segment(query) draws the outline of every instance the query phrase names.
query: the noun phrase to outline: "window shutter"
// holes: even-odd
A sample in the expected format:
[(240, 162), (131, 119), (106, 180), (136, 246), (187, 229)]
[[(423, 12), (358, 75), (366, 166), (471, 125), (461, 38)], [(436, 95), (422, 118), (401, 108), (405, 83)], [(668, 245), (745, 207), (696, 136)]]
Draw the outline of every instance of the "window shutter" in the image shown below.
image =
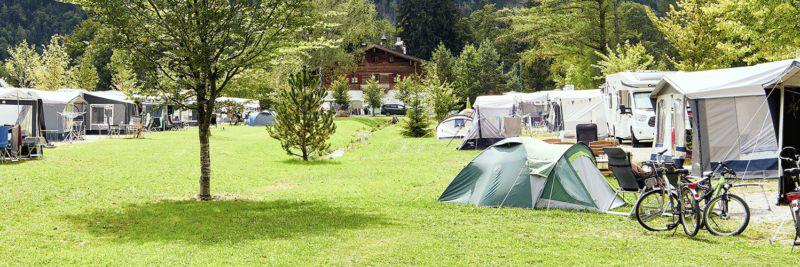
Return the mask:
[(360, 84), (362, 80), (362, 76), (363, 75), (359, 74), (357, 76), (357, 83)]
[(392, 83), (396, 83), (396, 74), (390, 74), (390, 82)]

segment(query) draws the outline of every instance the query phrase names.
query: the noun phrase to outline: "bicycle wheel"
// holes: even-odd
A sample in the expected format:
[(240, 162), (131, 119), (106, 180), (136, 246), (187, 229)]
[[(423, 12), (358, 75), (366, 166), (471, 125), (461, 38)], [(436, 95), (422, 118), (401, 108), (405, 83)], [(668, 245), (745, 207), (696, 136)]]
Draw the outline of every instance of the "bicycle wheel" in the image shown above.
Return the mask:
[(795, 229), (796, 234), (794, 240), (794, 245), (797, 245), (797, 241), (799, 237), (800, 239), (800, 209), (796, 210), (790, 206), (790, 210), (792, 211), (792, 215), (794, 223)]
[(726, 193), (713, 198), (705, 208), (703, 217), (707, 228), (713, 235), (728, 236), (732, 236), (737, 235), (744, 231), (749, 223), (750, 215), (749, 207), (743, 199), (735, 195)]
[(698, 203), (693, 197), (691, 191), (687, 188), (683, 188), (681, 196), (681, 218), (683, 228), (685, 233), (690, 236), (696, 236), (702, 224), (702, 213), (699, 207)]
[[(650, 231), (664, 231), (673, 229), (676, 225), (677, 219), (677, 211), (673, 205), (671, 205), (666, 193), (665, 193), (663, 189), (658, 189), (647, 192), (640, 197), (634, 207), (636, 220), (646, 229)], [(676, 201), (672, 203), (678, 203)]]

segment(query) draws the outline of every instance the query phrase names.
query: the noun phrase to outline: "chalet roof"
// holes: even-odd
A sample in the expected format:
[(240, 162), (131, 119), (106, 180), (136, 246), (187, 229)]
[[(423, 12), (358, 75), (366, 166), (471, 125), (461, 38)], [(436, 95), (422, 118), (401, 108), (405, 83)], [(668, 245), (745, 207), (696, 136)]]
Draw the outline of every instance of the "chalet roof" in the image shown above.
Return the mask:
[(376, 49), (384, 51), (397, 57), (404, 58), (408, 60), (420, 63), (424, 62), (423, 61), (422, 59), (399, 52), (382, 46), (373, 44), (373, 45), (368, 46), (364, 51), (368, 51), (372, 49)]

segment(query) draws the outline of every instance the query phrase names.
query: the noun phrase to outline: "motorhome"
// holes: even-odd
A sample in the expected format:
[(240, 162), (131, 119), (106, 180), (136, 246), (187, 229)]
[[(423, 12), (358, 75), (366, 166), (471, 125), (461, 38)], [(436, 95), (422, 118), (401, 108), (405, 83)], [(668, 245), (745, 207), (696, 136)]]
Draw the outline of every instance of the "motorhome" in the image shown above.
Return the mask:
[(656, 131), (654, 107), (650, 99), (650, 94), (666, 72), (646, 71), (627, 71), (606, 76), (606, 84), (602, 89), (604, 104), (608, 126), (609, 135), (618, 139), (620, 143), (624, 140), (630, 140), (633, 146), (640, 146), (641, 142), (652, 142)]

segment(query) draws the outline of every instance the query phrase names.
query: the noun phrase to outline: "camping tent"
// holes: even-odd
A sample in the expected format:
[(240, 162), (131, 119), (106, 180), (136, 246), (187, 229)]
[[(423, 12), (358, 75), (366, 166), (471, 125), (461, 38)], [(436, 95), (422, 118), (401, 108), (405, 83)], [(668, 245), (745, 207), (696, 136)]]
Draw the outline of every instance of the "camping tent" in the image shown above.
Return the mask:
[(528, 116), (534, 122), (538, 122), (542, 121), (547, 114), (548, 108), (548, 95), (550, 91), (537, 91), (539, 92), (527, 93), (515, 93), (517, 92), (506, 93), (506, 95), (511, 95), (515, 97), (517, 102), (518, 111), (521, 116)]
[(462, 139), (466, 135), (468, 130), (472, 127), (472, 117), (470, 116), (457, 114), (449, 117), (444, 120), (437, 125), (436, 130), (436, 135), (437, 139)]
[[(712, 162), (724, 162), (736, 171), (740, 177), (778, 177), (782, 173), (778, 153), (783, 146), (800, 147), (800, 137), (796, 133), (800, 126), (800, 63), (796, 60), (786, 60), (745, 67), (693, 72), (679, 72), (666, 74), (651, 95), (656, 103), (656, 140), (654, 144), (654, 153), (666, 149), (665, 158), (681, 161), (687, 148), (686, 131), (691, 123), (692, 153), (692, 171), (696, 174), (717, 168)], [(692, 112), (691, 121), (686, 123), (687, 104)]]
[(64, 139), (73, 127), (74, 122), (78, 121), (84, 123), (86, 118), (87, 104), (81, 93), (76, 91), (66, 92), (59, 92), (36, 90), (27, 90), (33, 95), (37, 96), (42, 100), (44, 121), (47, 131), (45, 135), (48, 141), (59, 141)]
[(9, 126), (20, 125), (22, 136), (29, 137), (38, 137), (42, 136), (41, 131), (46, 129), (44, 122), (42, 102), (40, 98), (24, 89), (12, 88), (0, 88), (0, 125), (11, 125)]
[(548, 128), (553, 132), (564, 131), (564, 137), (575, 137), (576, 133), (576, 126), (579, 124), (585, 124), (592, 123), (597, 125), (598, 131), (598, 136), (607, 136), (608, 132), (602, 95), (599, 89), (594, 90), (552, 91), (548, 93), (548, 99), (550, 106), (547, 119)]
[(512, 95), (493, 95), (489, 96), (481, 96), (477, 97), (473, 106), (474, 110), (472, 118), (473, 126), (469, 128), (462, 144), (459, 149), (483, 149), (507, 137), (504, 131), (503, 124), (504, 118), (515, 116), (516, 98)]
[(252, 112), (249, 114), (248, 123), (249, 126), (270, 126), (275, 123), (275, 118), (273, 113), (267, 110), (263, 110), (265, 111), (257, 112)]
[(88, 124), (84, 127), (88, 131), (97, 131), (108, 130), (108, 125), (121, 125), (129, 123), (132, 116), (136, 116), (137, 112), (137, 108), (134, 102), (130, 100), (127, 95), (119, 91), (101, 91), (89, 92), (84, 90), (74, 89), (62, 89), (58, 92), (78, 92), (82, 93), (84, 100), (88, 103), (87, 116)]
[(485, 150), (468, 164), (453, 180), (439, 198), (440, 201), (483, 206), (507, 206), (529, 208), (552, 208), (593, 210), (603, 212), (624, 205), (624, 201), (617, 197), (595, 165), (596, 161), (591, 151), (587, 146), (580, 144), (570, 146), (549, 144), (533, 138), (520, 137), (506, 139), (493, 145)]

